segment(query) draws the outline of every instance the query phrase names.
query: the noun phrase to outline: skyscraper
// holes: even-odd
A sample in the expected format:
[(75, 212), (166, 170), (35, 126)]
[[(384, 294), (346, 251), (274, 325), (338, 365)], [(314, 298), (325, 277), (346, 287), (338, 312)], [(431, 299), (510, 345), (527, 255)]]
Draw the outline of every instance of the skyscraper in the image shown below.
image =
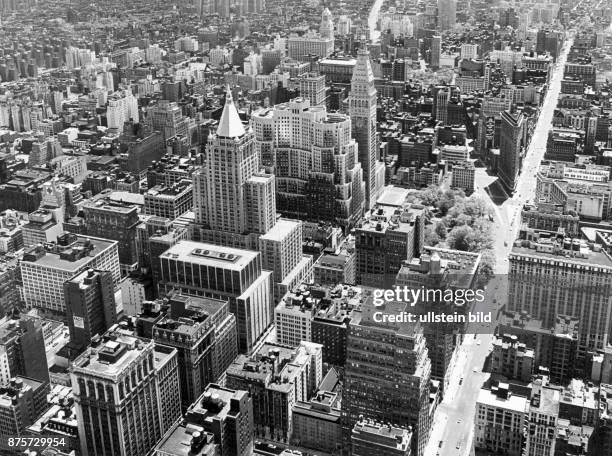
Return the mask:
[(372, 208), (382, 187), (377, 181), (377, 169), (384, 166), (378, 162), (378, 143), (376, 129), (376, 119), (377, 93), (374, 82), (374, 75), (371, 64), (369, 52), (364, 42), (358, 52), (358, 59), (353, 71), (351, 82), (351, 90), (349, 98), (349, 112), (352, 124), (353, 135), (358, 145), (359, 160), (363, 169), (363, 175), (365, 183), (365, 210)]
[(438, 28), (442, 31), (450, 30), (455, 27), (456, 23), (456, 4), (457, 0), (438, 0)]
[(248, 220), (246, 198), (248, 181), (259, 171), (259, 160), (254, 145), (254, 134), (245, 130), (232, 99), (231, 91), (228, 90), (224, 109), (215, 135), (209, 136), (204, 164), (194, 175), (194, 209), (197, 223), (209, 229), (241, 234), (249, 232)]
[(255, 251), (237, 249), (190, 241), (181, 241), (160, 255), (160, 292), (165, 293), (175, 289), (183, 294), (195, 296), (213, 297), (217, 299), (228, 299), (230, 310), (236, 317), (239, 351), (245, 353), (250, 353), (269, 328), (273, 321), (272, 282), (272, 271), (262, 270), (262, 255)]
[(524, 145), (524, 129), (525, 123), (523, 114), (519, 112), (504, 111), (501, 115), (500, 154), (498, 175), (502, 184), (507, 191), (513, 193), (516, 188), (517, 182), (521, 167), (522, 156), (521, 156)]
[[(274, 175), (265, 173), (261, 165), (261, 154), (257, 148), (253, 129), (246, 130), (242, 124), (228, 88), (225, 106), (216, 133), (209, 136), (203, 166), (194, 173), (194, 207), (197, 239), (212, 244), (250, 250), (259, 250), (266, 257), (263, 249), (275, 245), (280, 247), (277, 265), (283, 264), (283, 274), (275, 274), (275, 297), (280, 298), (282, 289), (288, 289), (303, 280), (310, 281), (312, 258), (301, 253), (301, 236), (293, 236), (297, 232), (301, 232), (301, 221), (295, 220), (276, 221), (276, 188)], [(241, 321), (237, 314), (240, 335)], [(262, 242), (261, 238), (277, 242)]]
[[(169, 312), (157, 320), (152, 329), (152, 336), (156, 343), (175, 348), (178, 354), (179, 374), (181, 385), (181, 398), (184, 411), (201, 394), (209, 383), (218, 381), (237, 354), (236, 318), (229, 311), (229, 300), (191, 297), (175, 294), (169, 298)], [(147, 318), (146, 312), (140, 317)]]
[(332, 221), (344, 227), (350, 227), (357, 222), (363, 211), (364, 186), (362, 180), (362, 165), (358, 161), (358, 145), (351, 137), (351, 119), (341, 114), (329, 114), (323, 106), (311, 106), (309, 100), (298, 98), (288, 103), (255, 113), (252, 118), (258, 152), (267, 167), (274, 170), (277, 183), (276, 199), (279, 211), (287, 216), (314, 221)]
[(343, 424), (346, 444), (350, 441), (351, 431), (361, 416), (397, 426), (412, 426), (412, 448), (414, 456), (424, 456), (424, 449), (429, 437), (431, 422), (434, 410), (429, 400), (431, 366), (425, 339), (418, 324), (403, 323), (377, 322), (374, 314), (379, 312), (390, 315), (399, 315), (408, 309), (407, 302), (392, 302), (376, 307), (370, 299), (364, 303), (361, 320), (355, 319), (351, 322), (349, 331), (343, 400)]
[(102, 334), (117, 321), (117, 311), (114, 293), (113, 277), (109, 271), (97, 271), (92, 268), (79, 274), (64, 283), (64, 296), (71, 344), (75, 350), (79, 351), (87, 346), (95, 334)]
[(330, 39), (334, 40), (334, 29), (333, 18), (332, 14), (328, 8), (325, 8), (322, 14), (322, 17), (320, 25), (319, 32), (322, 38)]
[(435, 70), (439, 68), (440, 64), (441, 48), (441, 37), (438, 35), (434, 35), (431, 39), (430, 63), (431, 68)]
[(83, 209), (87, 235), (117, 241), (118, 245), (119, 260), (122, 271), (127, 272), (135, 270), (138, 265), (136, 242), (136, 233), (139, 222), (138, 211), (137, 206), (125, 203), (114, 203), (109, 200), (106, 201), (101, 199), (90, 203), (86, 203)]
[(600, 350), (607, 345), (612, 336), (612, 304), (610, 299), (612, 283), (612, 257), (598, 246), (594, 245), (590, 248), (585, 241), (565, 235), (564, 228), (559, 228), (556, 232), (529, 228), (520, 231), (519, 236), (509, 256), (509, 272), (508, 276), (509, 310), (519, 312), (524, 311), (535, 318), (542, 321), (546, 328), (554, 327), (557, 316), (564, 315), (579, 319), (577, 361), (588, 359), (588, 354)]
[(112, 328), (101, 338), (94, 338), (90, 347), (73, 362), (70, 368), (70, 376), (75, 399), (82, 453), (91, 456), (145, 456), (180, 417), (180, 393), (176, 350), (165, 346), (154, 346), (153, 341), (125, 334)]
[(44, 382), (49, 382), (49, 374), (45, 350), (45, 345), (41, 320), (33, 316), (15, 314), (0, 320), (0, 384), (6, 384), (15, 376), (24, 376)]

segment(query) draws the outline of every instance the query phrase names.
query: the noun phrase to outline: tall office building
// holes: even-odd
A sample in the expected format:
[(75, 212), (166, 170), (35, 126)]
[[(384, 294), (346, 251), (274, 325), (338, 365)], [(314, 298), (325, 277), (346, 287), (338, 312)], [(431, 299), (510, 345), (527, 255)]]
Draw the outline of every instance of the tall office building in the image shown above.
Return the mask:
[(438, 26), (439, 30), (443, 31), (450, 30), (454, 28), (456, 24), (456, 16), (457, 0), (438, 0)]
[(322, 14), (322, 17), (320, 25), (319, 32), (322, 38), (330, 39), (334, 40), (334, 27), (333, 18), (332, 14), (328, 8), (325, 8)]
[(23, 437), (27, 436), (26, 427), (32, 424), (43, 411), (46, 404), (45, 398), (49, 390), (49, 386), (33, 379), (17, 377), (12, 379), (7, 383), (0, 386), (0, 434), (2, 437), (0, 440), (0, 454), (8, 456), (23, 454), (23, 450), (19, 451), (15, 447), (10, 445), (10, 438)]
[(442, 50), (441, 43), (441, 36), (437, 35), (432, 37), (431, 42), (430, 65), (432, 69), (438, 69), (440, 66), (440, 58)]
[(273, 321), (272, 280), (272, 272), (262, 270), (262, 258), (259, 252), (231, 248), (189, 241), (180, 241), (161, 255), (159, 260), (161, 264), (160, 291), (166, 293), (175, 290), (187, 295), (229, 299), (230, 311), (236, 316), (239, 351), (248, 354), (266, 333)]
[[(152, 337), (156, 343), (175, 348), (178, 354), (179, 374), (181, 386), (181, 399), (184, 410), (203, 392), (206, 385), (220, 380), (224, 372), (231, 363), (237, 354), (236, 317), (230, 313), (228, 300), (192, 297), (175, 294), (169, 298), (169, 312), (157, 320), (152, 329)], [(140, 318), (147, 319), (146, 313)]]
[(377, 307), (370, 298), (363, 305), (361, 319), (352, 319), (349, 330), (343, 399), (343, 422), (346, 445), (350, 442), (351, 431), (362, 415), (367, 418), (401, 427), (412, 426), (412, 451), (415, 456), (425, 456), (424, 449), (429, 437), (434, 407), (430, 402), (430, 374), (431, 366), (422, 329), (417, 324), (405, 323), (376, 322), (374, 315), (377, 311), (391, 315), (398, 315), (407, 310), (409, 305), (405, 302), (391, 302)]
[(29, 307), (35, 307), (42, 315), (61, 320), (66, 320), (66, 308), (64, 296), (64, 282), (70, 279), (79, 273), (90, 268), (111, 272), (115, 284), (120, 279), (120, 272), (117, 242), (98, 238), (92, 238), (66, 233), (58, 237), (57, 243), (44, 246), (36, 246), (26, 250), (21, 265), (24, 295), (26, 303)]
[[(396, 285), (401, 287), (433, 289), (463, 289), (468, 290), (473, 288), (481, 257), (477, 253), (431, 247), (425, 247), (421, 256), (403, 264), (397, 276)], [(457, 360), (465, 331), (465, 325), (454, 323), (423, 323), (423, 331), (427, 344), (428, 354), (431, 361), (431, 378), (440, 381), (442, 389), (446, 392), (451, 380), (450, 376)], [(442, 302), (428, 302), (428, 306), (418, 306), (413, 308), (413, 312), (424, 313), (430, 311), (438, 313), (449, 313), (463, 310), (457, 308), (453, 302), (450, 306)]]
[(523, 114), (519, 112), (512, 112), (508, 110), (501, 113), (500, 148), (499, 168), (498, 172), (501, 183), (508, 192), (513, 193), (516, 187), (521, 168), (522, 154), (524, 146), (525, 124), (525, 120)]
[(117, 308), (115, 300), (113, 278), (111, 273), (107, 271), (98, 271), (91, 269), (80, 273), (64, 283), (64, 294), (71, 346), (78, 351), (84, 349), (90, 342), (93, 336), (100, 335), (117, 322)]
[(76, 409), (82, 453), (91, 456), (145, 456), (180, 417), (180, 395), (177, 354), (175, 349), (155, 344), (150, 340), (128, 335), (113, 327), (103, 337), (92, 340), (92, 345), (71, 364), (70, 376), (76, 404)]
[(324, 59), (334, 52), (334, 27), (332, 15), (328, 8), (323, 11), (319, 31), (318, 33), (312, 31), (300, 36), (294, 34), (289, 37), (287, 42), (288, 56), (293, 59), (303, 61), (308, 61), (313, 55)]
[(254, 429), (255, 435), (273, 440), (287, 442), (291, 439), (293, 429), (292, 410), (297, 401), (307, 401), (316, 389), (322, 379), (322, 345), (303, 341), (298, 348), (294, 348), (268, 343), (263, 344), (261, 348), (251, 356), (239, 355), (227, 370), (226, 387), (250, 392), (253, 403)]
[(209, 384), (201, 395), (188, 410), (184, 418), (185, 422), (203, 426), (204, 432), (208, 432), (214, 435), (215, 441), (219, 446), (221, 455), (244, 456), (251, 456), (253, 449), (253, 408), (252, 399), (247, 391), (225, 388), (216, 384)]
[(404, 263), (420, 255), (423, 247), (424, 225), (424, 214), (422, 208), (414, 208), (409, 205), (400, 206), (375, 205), (369, 217), (365, 217), (355, 231), (355, 249), (357, 257), (357, 283), (374, 287), (389, 287), (393, 285), (397, 275)]
[(385, 167), (378, 160), (378, 141), (376, 129), (376, 119), (377, 93), (374, 82), (374, 75), (370, 60), (370, 55), (365, 42), (358, 51), (358, 59), (353, 71), (351, 82), (351, 89), (349, 97), (349, 113), (351, 118), (353, 135), (358, 145), (359, 161), (363, 169), (363, 176), (365, 183), (365, 209), (368, 210), (372, 208), (382, 190), (384, 182), (380, 184), (377, 180), (377, 173), (380, 167)]
[(46, 350), (42, 326), (40, 319), (29, 315), (21, 315), (14, 313), (13, 315), (5, 317), (0, 321), (0, 384), (7, 384), (14, 376), (23, 376), (45, 382), (49, 382), (49, 374), (46, 356)]
[(298, 84), (298, 89), (301, 97), (309, 100), (311, 106), (325, 106), (326, 100), (326, 80), (325, 76), (317, 73), (309, 73), (300, 77), (297, 82)]
[(435, 120), (440, 123), (444, 126), (449, 124), (448, 113), (449, 102), (453, 94), (453, 89), (449, 86), (444, 85), (440, 85), (433, 88), (434, 98), (434, 105), (433, 105)]
[(138, 265), (138, 258), (136, 244), (136, 233), (139, 222), (138, 210), (135, 205), (120, 203), (115, 203), (101, 199), (84, 205), (83, 209), (86, 228), (86, 233), (91, 236), (117, 241), (118, 243), (119, 261), (121, 266), (122, 272), (127, 273), (136, 269)]
[(242, 15), (256, 14), (260, 14), (266, 11), (266, 4), (265, 0), (240, 0), (240, 11)]
[(345, 227), (353, 226), (361, 217), (363, 210), (364, 186), (362, 180), (362, 167), (358, 159), (358, 145), (351, 137), (351, 120), (345, 115), (328, 113), (323, 106), (311, 106), (308, 100), (297, 98), (285, 104), (277, 105), (272, 109), (258, 111), (252, 117), (257, 149), (265, 166), (273, 170), (277, 180), (276, 195), (278, 210), (287, 216), (314, 221), (331, 221)]
[(272, 246), (271, 241), (276, 240), (278, 246), (282, 246), (282, 254), (277, 265), (283, 264), (283, 275), (275, 274), (275, 297), (279, 299), (282, 295), (281, 291), (311, 277), (311, 257), (301, 254), (301, 239), (293, 235), (296, 231), (301, 231), (301, 222), (294, 220), (276, 221), (275, 175), (263, 173), (259, 151), (256, 147), (255, 135), (252, 130), (245, 130), (228, 89), (225, 106), (215, 135), (209, 135), (205, 160), (202, 167), (194, 173), (194, 209), (197, 227), (197, 239), (208, 243), (251, 250), (258, 250), (267, 255), (263, 248)]
[(531, 229), (522, 229), (509, 257), (509, 311), (525, 311), (534, 318), (541, 320), (546, 328), (554, 327), (557, 317), (563, 315), (579, 319), (577, 361), (583, 361), (588, 354), (601, 349), (607, 345), (612, 336), (612, 304), (610, 298), (612, 294), (612, 258), (606, 251), (595, 245), (590, 247), (585, 241), (566, 236), (562, 228), (555, 232)]
[[(194, 173), (194, 209), (197, 223), (209, 229), (241, 234), (261, 229), (269, 229), (273, 223), (274, 211), (273, 202), (264, 203), (262, 207), (247, 207), (247, 189), (253, 177), (260, 171), (258, 155), (254, 146), (254, 136), (252, 132), (245, 130), (232, 99), (231, 91), (228, 90), (224, 109), (216, 133), (209, 136), (205, 160), (202, 167)], [(247, 213), (248, 209), (265, 211), (267, 223), (262, 227), (247, 225), (250, 218)]]

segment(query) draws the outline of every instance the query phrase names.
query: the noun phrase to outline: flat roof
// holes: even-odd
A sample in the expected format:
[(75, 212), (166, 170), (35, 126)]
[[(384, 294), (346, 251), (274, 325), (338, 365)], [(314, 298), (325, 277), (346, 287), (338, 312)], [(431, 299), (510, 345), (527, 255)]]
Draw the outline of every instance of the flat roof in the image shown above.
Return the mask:
[(179, 261), (186, 262), (238, 271), (244, 269), (247, 265), (258, 257), (259, 252), (233, 248), (198, 242), (184, 240), (179, 242), (170, 248), (159, 257), (162, 258), (170, 258)]
[(93, 248), (88, 254), (82, 258), (72, 261), (61, 259), (59, 253), (48, 252), (44, 255), (35, 261), (22, 260), (22, 263), (27, 264), (33, 264), (55, 269), (59, 269), (70, 272), (75, 272), (93, 260), (94, 257), (118, 244), (118, 242), (99, 238), (77, 235), (77, 245), (81, 242), (89, 239)]
[(177, 456), (194, 456), (208, 454), (211, 444), (205, 444), (198, 453), (191, 450), (191, 443), (194, 432), (198, 432), (201, 434), (210, 434), (205, 432), (203, 427), (192, 424), (184, 423), (179, 423), (174, 427), (170, 433), (166, 435), (156, 447), (156, 451), (160, 451), (164, 454), (171, 454)]
[(512, 254), (526, 255), (535, 256), (548, 259), (552, 259), (568, 263), (579, 263), (594, 266), (612, 267), (612, 258), (603, 250), (598, 252), (590, 250), (587, 258), (577, 257), (567, 257), (560, 253), (550, 253), (536, 250), (536, 249), (523, 246), (514, 245), (511, 251)]
[(515, 395), (509, 392), (509, 397), (505, 399), (498, 397), (493, 391), (486, 389), (481, 389), (479, 393), (477, 403), (480, 404), (508, 410), (518, 413), (525, 413), (530, 400), (525, 397)]
[(409, 189), (393, 186), (386, 186), (382, 194), (375, 203), (382, 205), (400, 207), (404, 204), (409, 193)]
[(300, 222), (298, 221), (283, 219), (279, 219), (275, 225), (265, 234), (260, 237), (260, 239), (274, 241), (281, 241), (287, 238), (291, 233), (295, 231), (300, 224)]

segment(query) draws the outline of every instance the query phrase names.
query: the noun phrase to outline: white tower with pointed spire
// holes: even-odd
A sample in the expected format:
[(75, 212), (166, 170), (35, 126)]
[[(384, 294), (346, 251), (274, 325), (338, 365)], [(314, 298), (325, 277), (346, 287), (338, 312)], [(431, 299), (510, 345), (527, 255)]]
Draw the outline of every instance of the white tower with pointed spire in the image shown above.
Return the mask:
[(371, 209), (376, 201), (378, 194), (382, 189), (376, 178), (376, 171), (378, 159), (378, 143), (376, 133), (376, 118), (377, 92), (374, 81), (374, 76), (370, 60), (370, 56), (367, 45), (364, 41), (358, 52), (358, 58), (353, 71), (349, 101), (349, 112), (352, 122), (353, 136), (358, 144), (358, 154), (363, 170), (366, 192), (366, 210)]
[(325, 8), (322, 14), (322, 17), (319, 32), (322, 38), (334, 39), (334, 28), (333, 17), (329, 9)]
[(254, 146), (254, 136), (252, 132), (245, 129), (240, 119), (230, 91), (228, 86), (224, 109), (216, 133), (210, 136), (207, 144), (203, 166), (194, 174), (194, 209), (197, 223), (209, 229), (241, 234), (247, 232), (246, 183), (260, 168), (259, 158)]

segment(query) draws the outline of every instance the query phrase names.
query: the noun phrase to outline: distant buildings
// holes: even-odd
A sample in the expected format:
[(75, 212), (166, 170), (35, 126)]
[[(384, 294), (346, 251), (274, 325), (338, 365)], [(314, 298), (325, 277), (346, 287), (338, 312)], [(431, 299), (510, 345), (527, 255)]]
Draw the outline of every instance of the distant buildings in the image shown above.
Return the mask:
[(442, 31), (450, 30), (454, 28), (456, 24), (456, 16), (457, 0), (438, 0), (438, 28)]
[(319, 33), (309, 32), (302, 36), (293, 35), (289, 37), (287, 41), (288, 55), (291, 59), (306, 61), (312, 56), (317, 56), (321, 58), (327, 58), (334, 50), (334, 30), (333, 19), (329, 9), (325, 8), (323, 12), (319, 29)]
[(519, 112), (504, 111), (501, 115), (500, 144), (500, 153), (498, 173), (501, 183), (508, 192), (513, 193), (516, 188), (518, 177), (521, 171), (522, 157), (523, 151), (526, 146), (525, 137), (525, 120), (523, 114)]

